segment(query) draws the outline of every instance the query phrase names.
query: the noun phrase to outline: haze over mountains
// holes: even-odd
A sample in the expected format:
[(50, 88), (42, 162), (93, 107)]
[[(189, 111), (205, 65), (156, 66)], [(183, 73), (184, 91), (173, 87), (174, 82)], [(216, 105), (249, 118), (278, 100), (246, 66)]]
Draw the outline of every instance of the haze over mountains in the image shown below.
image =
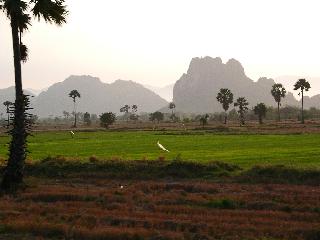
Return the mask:
[(144, 85), (144, 86), (157, 94), (169, 102), (171, 102), (173, 98), (173, 92), (174, 84), (170, 84), (163, 87), (157, 87), (149, 85)]
[(57, 116), (61, 116), (63, 110), (71, 112), (73, 111), (73, 104), (72, 100), (68, 95), (72, 89), (77, 89), (81, 95), (81, 99), (77, 99), (77, 111), (82, 112), (87, 112), (99, 114), (103, 112), (112, 112), (119, 113), (119, 109), (126, 104), (130, 105), (137, 104), (139, 112), (153, 112), (167, 104), (165, 100), (140, 84), (130, 81), (118, 80), (113, 83), (109, 84), (101, 82), (99, 78), (88, 76), (71, 76), (64, 81), (53, 85), (39, 95), (36, 99), (34, 105), (35, 113), (40, 116), (47, 116), (52, 115)]
[[(230, 59), (226, 64), (222, 62), (221, 58), (203, 57), (205, 58), (193, 58), (189, 66), (187, 73), (184, 73), (174, 86), (173, 96), (173, 100), (176, 104), (178, 111), (186, 112), (201, 113), (224, 111), (216, 99), (217, 94), (220, 88), (229, 88), (234, 94), (235, 99), (242, 96), (247, 98), (251, 108), (258, 103), (262, 102), (269, 106), (276, 106), (276, 103), (270, 93), (271, 88), (275, 81), (266, 77), (261, 78), (256, 82), (247, 77), (241, 63), (234, 59)], [(294, 97), (292, 93), (288, 91), (286, 98), (282, 101), (282, 106), (288, 105), (295, 106), (299, 106), (300, 104), (298, 100)], [(306, 97), (306, 108), (319, 106), (320, 94), (312, 97)]]
[[(275, 81), (272, 79), (264, 77), (259, 79), (256, 82), (247, 77), (241, 63), (234, 59), (231, 59), (224, 64), (220, 58), (205, 57), (203, 58), (192, 58), (189, 68), (174, 85), (170, 85), (160, 88), (149, 86), (144, 86), (138, 83), (131, 81), (118, 80), (110, 84), (101, 82), (99, 78), (88, 76), (71, 76), (62, 82), (56, 83), (40, 93), (40, 94), (30, 99), (34, 108), (34, 113), (41, 117), (56, 116), (61, 116), (63, 111), (73, 112), (73, 104), (72, 99), (67, 96), (71, 90), (76, 89), (80, 92), (81, 97), (77, 102), (77, 111), (82, 112), (87, 112), (99, 114), (109, 111), (119, 113), (119, 109), (126, 104), (130, 105), (137, 104), (139, 112), (152, 112), (162, 109), (167, 109), (168, 103), (172, 98), (176, 105), (176, 110), (187, 113), (209, 113), (222, 111), (221, 105), (216, 101), (216, 96), (220, 88), (229, 88), (234, 94), (234, 98), (242, 96), (246, 97), (250, 104), (250, 109), (259, 102), (263, 102), (267, 105), (276, 107), (276, 103), (270, 93), (271, 88)], [(300, 106), (300, 103), (290, 91), (294, 82), (299, 78), (297, 77), (288, 78), (283, 77), (281, 81), (280, 77), (277, 82), (290, 82), (287, 88), (288, 92), (286, 98), (282, 101), (282, 106), (288, 105), (293, 106)], [(14, 87), (4, 89), (0, 89), (0, 101), (3, 102), (7, 100), (13, 101), (14, 97)], [(319, 107), (320, 101), (320, 94), (310, 97), (305, 97), (305, 108)], [(29, 95), (37, 95), (39, 91), (31, 89), (25, 91)], [(4, 113), (6, 108), (1, 104), (0, 107), (0, 112)]]

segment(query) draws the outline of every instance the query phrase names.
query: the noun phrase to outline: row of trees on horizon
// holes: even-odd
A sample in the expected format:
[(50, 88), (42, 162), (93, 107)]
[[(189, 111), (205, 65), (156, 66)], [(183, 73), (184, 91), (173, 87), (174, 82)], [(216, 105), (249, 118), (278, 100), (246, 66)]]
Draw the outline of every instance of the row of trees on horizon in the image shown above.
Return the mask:
[[(77, 112), (76, 107), (77, 99), (82, 97), (78, 90), (72, 90), (68, 95), (72, 100), (74, 104), (74, 107), (72, 112), (63, 111), (63, 116), (65, 120), (69, 120), (71, 116), (74, 120), (73, 127), (77, 127), (77, 121), (79, 120), (87, 125), (91, 125), (91, 122), (97, 122), (99, 119), (101, 125), (107, 127), (117, 120), (134, 121), (135, 123), (138, 119), (161, 122), (166, 118), (173, 122), (183, 121), (186, 122), (190, 120), (193, 121), (198, 121), (203, 125), (207, 124), (209, 118), (216, 120), (220, 118), (215, 114), (196, 115), (190, 118), (182, 118), (175, 113), (176, 105), (173, 101), (169, 103), (168, 107), (171, 111), (171, 116), (165, 117), (168, 115), (157, 111), (148, 115), (146, 119), (146, 114), (138, 115), (138, 105), (135, 104), (131, 105), (126, 104), (118, 110), (124, 115), (120, 116), (116, 116), (116, 114), (111, 112), (107, 113), (103, 113), (99, 116), (96, 114)], [(234, 114), (233, 111), (237, 112), (240, 125), (245, 125), (245, 117), (248, 111), (250, 111), (248, 107), (249, 104), (245, 97), (239, 97), (234, 103), (234, 96), (230, 89), (222, 88), (218, 93), (216, 99), (221, 104), (224, 111), (224, 124), (227, 124), (227, 119), (231, 117), (234, 120)], [(274, 99), (277, 105), (277, 120), (280, 121), (281, 112), (280, 109), (282, 100), (286, 95), (286, 90), (282, 84), (277, 83), (272, 86), (272, 88), (270, 92)], [(302, 123), (304, 123), (305, 116), (305, 112), (303, 109), (303, 99), (304, 91), (308, 91), (310, 88), (310, 84), (304, 79), (299, 79), (294, 86), (294, 90), (300, 90), (299, 95), (302, 95), (302, 100), (301, 115), (299, 114), (298, 118), (300, 118)], [(268, 107), (263, 103), (259, 103), (251, 110), (258, 118), (260, 124), (266, 116), (267, 111), (273, 111), (273, 109)], [(12, 108), (14, 104), (10, 101), (6, 101), (2, 104), (6, 107), (7, 117), (6, 124), (8, 128), (10, 124), (10, 108)], [(227, 112), (232, 104), (238, 110)], [(61, 122), (61, 117), (54, 117), (54, 122)], [(39, 119), (35, 116), (33, 116), (33, 121), (35, 122)], [(288, 111), (296, 112), (296, 108), (292, 108)]]
[[(225, 113), (225, 119), (224, 123), (227, 124), (227, 112), (231, 104), (234, 103), (234, 108), (235, 106), (238, 110), (240, 125), (245, 125), (245, 114), (249, 109), (248, 107), (249, 103), (245, 97), (240, 97), (234, 102), (234, 96), (230, 89), (225, 88), (221, 88), (216, 98), (218, 102), (222, 104), (222, 108), (224, 109)], [(272, 88), (270, 92), (274, 99), (277, 104), (278, 116), (278, 121), (280, 121), (280, 111), (281, 103), (282, 99), (286, 97), (286, 90), (281, 83), (277, 83), (272, 86)], [(311, 87), (309, 82), (305, 79), (299, 79), (294, 85), (294, 90), (299, 90), (299, 96), (301, 95), (302, 99), (301, 104), (301, 123), (304, 123), (304, 92), (309, 90)], [(262, 123), (262, 119), (266, 116), (267, 106), (263, 103), (258, 103), (253, 109), (254, 113), (258, 116), (260, 124)]]
[[(216, 99), (222, 106), (225, 112), (224, 123), (227, 124), (227, 113), (232, 102), (237, 111), (239, 117), (240, 125), (245, 125), (245, 114), (249, 109), (248, 107), (249, 103), (245, 97), (238, 97), (234, 103), (234, 96), (230, 89), (222, 88), (218, 93)], [(272, 86), (270, 92), (274, 99), (277, 104), (278, 117), (278, 121), (282, 120), (281, 119), (280, 115), (280, 111), (281, 103), (282, 99), (286, 97), (286, 90), (281, 83), (277, 83)], [(298, 94), (302, 96), (301, 107), (301, 123), (304, 123), (304, 92), (309, 90), (311, 87), (309, 82), (305, 79), (299, 79), (294, 85), (294, 90), (299, 90)], [(138, 105), (126, 105), (120, 108), (120, 110), (128, 119), (137, 121), (139, 117), (137, 113), (138, 109)], [(254, 113), (258, 116), (259, 122), (261, 125), (266, 114), (268, 107), (263, 103), (258, 103), (253, 109)], [(149, 120), (153, 121), (157, 120), (158, 122), (163, 120), (163, 113), (157, 111), (150, 114)], [(80, 98), (80, 93), (76, 90), (72, 90), (69, 95), (73, 100), (74, 104), (74, 113), (76, 113), (76, 98)], [(170, 117), (172, 121), (177, 121), (180, 119), (175, 115), (174, 110), (176, 106), (174, 102), (170, 102), (168, 108), (172, 111)], [(206, 114), (200, 117), (200, 121), (204, 126), (209, 118), (209, 114)], [(77, 114), (74, 114), (75, 121), (74, 122), (74, 127), (76, 127)], [(89, 116), (88, 113), (85, 113), (86, 116)], [(129, 113), (130, 108), (133, 110)]]

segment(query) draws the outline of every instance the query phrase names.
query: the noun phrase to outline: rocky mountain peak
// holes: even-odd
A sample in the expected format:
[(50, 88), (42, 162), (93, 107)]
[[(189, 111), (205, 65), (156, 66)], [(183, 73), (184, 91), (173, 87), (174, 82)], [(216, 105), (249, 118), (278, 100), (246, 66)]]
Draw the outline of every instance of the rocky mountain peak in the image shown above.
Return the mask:
[(225, 64), (227, 71), (233, 72), (235, 74), (240, 74), (245, 75), (244, 69), (241, 63), (237, 60), (233, 58), (229, 60), (228, 60), (226, 64)]
[[(181, 78), (175, 83), (173, 94), (173, 100), (176, 104), (178, 110), (185, 112), (202, 113), (218, 112), (222, 110), (221, 105), (216, 100), (216, 96), (220, 88), (229, 88), (233, 93), (235, 99), (242, 96), (246, 97), (251, 107), (252, 107), (261, 101), (270, 106), (274, 106), (275, 104), (274, 100), (270, 93), (271, 87), (275, 83), (273, 79), (264, 77), (255, 82), (246, 76), (243, 66), (238, 60), (232, 58), (224, 64), (220, 58), (205, 57), (203, 58), (193, 58), (190, 64), (187, 74), (183, 74)], [(285, 99), (284, 104), (291, 105), (296, 105), (299, 103), (289, 94), (287, 99)]]
[(197, 57), (192, 59), (190, 63), (189, 68), (187, 73), (190, 74), (194, 74), (212, 69), (221, 68), (223, 63), (222, 64), (222, 60), (220, 57), (214, 58), (207, 56), (205, 57), (200, 57), (202, 58)]

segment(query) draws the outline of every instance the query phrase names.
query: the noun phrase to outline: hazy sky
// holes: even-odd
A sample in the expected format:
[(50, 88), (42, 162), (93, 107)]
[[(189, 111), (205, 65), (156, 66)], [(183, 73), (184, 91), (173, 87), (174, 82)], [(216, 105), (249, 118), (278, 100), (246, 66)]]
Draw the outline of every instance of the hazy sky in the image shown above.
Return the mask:
[[(99, 77), (105, 82), (112, 82), (117, 79), (133, 80), (145, 84), (160, 86), (175, 82), (186, 71), (192, 57), (200, 56), (221, 56), (224, 62), (233, 57), (242, 63), (248, 76), (256, 81), (260, 76), (273, 77), (283, 75), (320, 76), (320, 25), (320, 0), (178, 0), (66, 0), (69, 10), (68, 23), (62, 27), (58, 27), (36, 22), (23, 37), (30, 50), (29, 62), (23, 66), (23, 79), (25, 88), (44, 88), (55, 82), (61, 81), (72, 74), (88, 74)], [(11, 38), (9, 23), (5, 19), (4, 14), (0, 13), (0, 89), (13, 85), (13, 64)], [(320, 93), (320, 82), (317, 87)]]

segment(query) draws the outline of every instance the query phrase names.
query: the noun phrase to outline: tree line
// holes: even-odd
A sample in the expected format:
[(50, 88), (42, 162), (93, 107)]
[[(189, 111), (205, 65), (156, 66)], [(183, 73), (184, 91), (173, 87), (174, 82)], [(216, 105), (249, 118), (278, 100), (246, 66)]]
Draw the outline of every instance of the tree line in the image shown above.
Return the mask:
[[(239, 117), (240, 125), (245, 125), (245, 114), (249, 109), (248, 107), (249, 103), (245, 97), (240, 97), (234, 102), (233, 100), (234, 96), (230, 89), (225, 88), (221, 88), (216, 97), (217, 101), (221, 104), (223, 109), (224, 109), (225, 113), (224, 123), (227, 124), (227, 118), (228, 114), (227, 113), (231, 104), (234, 103), (234, 107), (237, 108), (237, 112)], [(287, 92), (283, 85), (279, 83), (275, 83), (271, 88), (270, 92), (274, 99), (277, 104), (278, 120), (279, 122), (281, 118), (280, 115), (280, 110), (282, 99), (285, 98)], [(294, 85), (293, 89), (299, 91), (298, 95), (302, 97), (301, 106), (301, 123), (304, 123), (305, 118), (304, 115), (304, 95), (305, 91), (308, 91), (311, 87), (309, 82), (305, 79), (299, 79)], [(258, 103), (253, 109), (254, 114), (258, 115), (259, 123), (262, 125), (263, 119), (266, 115), (268, 107), (263, 103)]]

